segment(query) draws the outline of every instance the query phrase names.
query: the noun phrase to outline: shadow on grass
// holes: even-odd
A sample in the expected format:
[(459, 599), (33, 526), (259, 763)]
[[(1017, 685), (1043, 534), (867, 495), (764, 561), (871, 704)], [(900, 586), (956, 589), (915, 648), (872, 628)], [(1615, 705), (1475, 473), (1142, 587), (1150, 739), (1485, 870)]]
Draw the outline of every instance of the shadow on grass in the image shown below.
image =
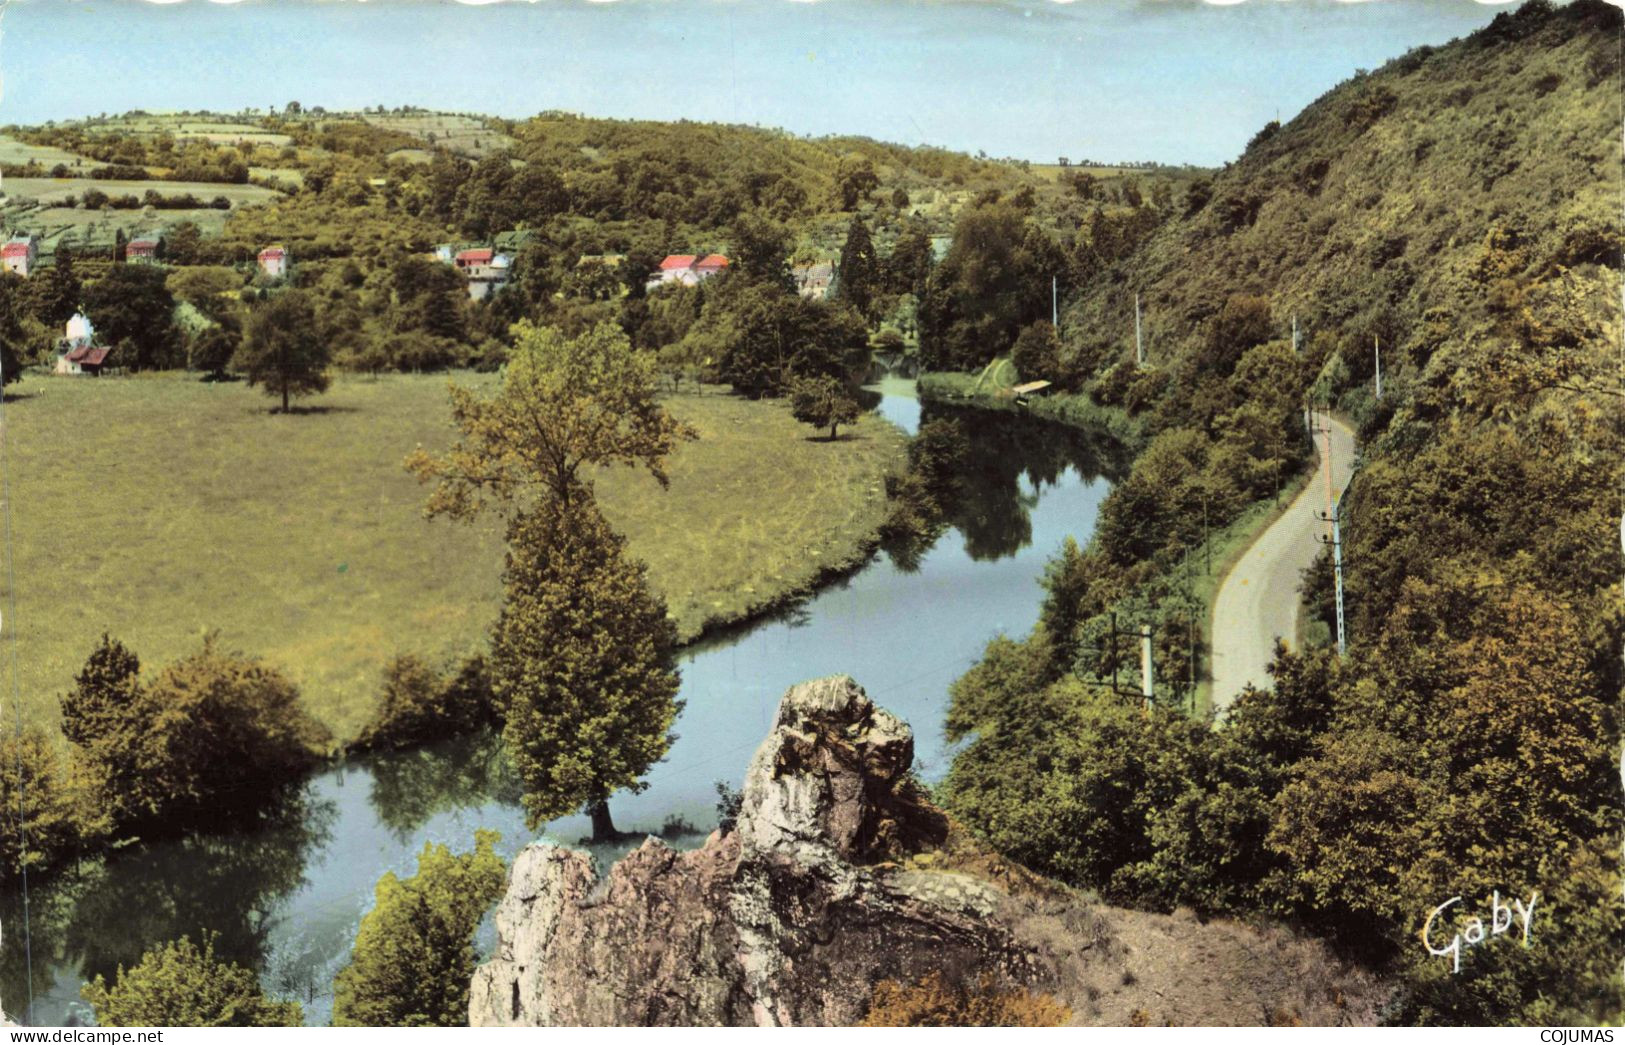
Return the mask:
[(273, 415), (281, 415), (286, 414), (295, 416), (308, 415), (318, 415), (352, 413), (360, 412), (357, 407), (342, 405), (315, 405), (301, 406), (295, 405), (285, 411), (279, 406), (272, 407), (268, 412)]
[(865, 442), (870, 441), (870, 437), (851, 433), (842, 433), (832, 438), (826, 435), (817, 434), (805, 436), (803, 441), (825, 443)]

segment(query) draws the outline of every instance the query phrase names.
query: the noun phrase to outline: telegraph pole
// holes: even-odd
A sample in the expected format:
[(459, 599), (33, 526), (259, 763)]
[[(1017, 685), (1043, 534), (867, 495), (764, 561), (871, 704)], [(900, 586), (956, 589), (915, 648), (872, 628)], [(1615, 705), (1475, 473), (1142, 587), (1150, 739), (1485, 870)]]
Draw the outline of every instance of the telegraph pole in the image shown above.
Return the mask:
[(1320, 537), (1322, 543), (1330, 543), (1333, 552), (1337, 642), (1339, 659), (1346, 655), (1346, 636), (1344, 606), (1344, 588), (1339, 517), (1340, 511), (1340, 500), (1334, 496), (1332, 474), (1333, 464), (1331, 439), (1332, 431), (1329, 421), (1321, 430), (1325, 436), (1325, 457), (1327, 509), (1318, 515), (1330, 524), (1330, 537)]
[(1151, 627), (1149, 623), (1142, 623), (1140, 630), (1141, 640), (1141, 670), (1142, 694), (1145, 709), (1149, 711), (1152, 705), (1153, 689), (1153, 671)]
[(1380, 351), (1380, 337), (1374, 335), (1375, 380), (1375, 397), (1380, 400), (1382, 393), (1382, 375)]
[(1299, 353), (1299, 332), (1296, 314), (1293, 313), (1291, 323), (1291, 335), (1292, 349), (1295, 355)]
[(1135, 298), (1135, 337), (1137, 366), (1144, 368), (1146, 360), (1143, 346), (1140, 301), (1140, 295), (1136, 291)]
[(1058, 277), (1052, 275), (1052, 325), (1058, 332)]

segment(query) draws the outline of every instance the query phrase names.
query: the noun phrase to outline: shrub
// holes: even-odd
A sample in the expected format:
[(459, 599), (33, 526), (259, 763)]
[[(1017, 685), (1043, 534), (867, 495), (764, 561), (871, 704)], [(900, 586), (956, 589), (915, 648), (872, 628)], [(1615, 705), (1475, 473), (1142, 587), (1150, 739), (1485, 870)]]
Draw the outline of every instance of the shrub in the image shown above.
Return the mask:
[(937, 971), (912, 984), (891, 980), (881, 981), (874, 989), (867, 1014), (859, 1025), (869, 1027), (1049, 1027), (1068, 1025), (1072, 1019), (1072, 1010), (1051, 996), (1016, 987), (1002, 987), (988, 974), (968, 986), (950, 986)]
[(304, 1018), (298, 1002), (270, 1000), (263, 992), (252, 970), (218, 959), (214, 953), (215, 936), (205, 934), (201, 950), (186, 937), (146, 952), (139, 963), (127, 971), (120, 965), (112, 987), (100, 976), (82, 988), (82, 997), (93, 1007), (98, 1026), (261, 1027), (301, 1026)]
[(502, 895), (506, 868), (492, 848), (499, 837), (495, 832), (478, 831), (473, 852), (454, 856), (444, 845), (427, 844), (419, 857), (417, 874), (403, 881), (390, 872), (377, 883), (374, 908), (363, 917), (349, 964), (335, 977), (334, 1026), (467, 1026), (469, 987), (475, 967), (474, 933), (487, 908)]
[(405, 653), (392, 660), (383, 670), (383, 685), (374, 715), (353, 746), (358, 750), (398, 749), (465, 732), (498, 721), (486, 658), (477, 654), (465, 661), (454, 677), (445, 677), (422, 658)]

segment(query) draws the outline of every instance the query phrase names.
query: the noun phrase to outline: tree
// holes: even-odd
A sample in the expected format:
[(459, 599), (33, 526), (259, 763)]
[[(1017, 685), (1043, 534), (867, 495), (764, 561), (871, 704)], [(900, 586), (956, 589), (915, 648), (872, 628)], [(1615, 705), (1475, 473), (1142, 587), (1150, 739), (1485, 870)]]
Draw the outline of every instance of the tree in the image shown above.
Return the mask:
[(840, 162), (837, 174), (837, 190), (842, 210), (849, 211), (855, 210), (859, 203), (865, 201), (879, 185), (879, 180), (869, 159), (855, 153), (844, 157)]
[(167, 288), (165, 272), (159, 267), (150, 265), (119, 265), (87, 288), (84, 295), (86, 311), (101, 338), (119, 349), (118, 364), (132, 370), (159, 368), (173, 364), (177, 338), (173, 322), (174, 299)]
[(738, 275), (751, 282), (770, 286), (795, 294), (795, 286), (789, 265), (789, 236), (784, 226), (758, 213), (748, 212), (740, 215), (732, 227), (732, 249)]
[(516, 508), (509, 526), (504, 608), (493, 633), (492, 685), (506, 721), (504, 734), (525, 786), (526, 817), (534, 826), (586, 805), (592, 816), (595, 838), (614, 836), (607, 800), (617, 788), (642, 788), (639, 779), (670, 745), (678, 679), (671, 660), (676, 633), (662, 602), (648, 586), (644, 566), (624, 556), (624, 541), (607, 526), (592, 500), (591, 470), (611, 463), (645, 467), (663, 487), (667, 482), (662, 460), (694, 431), (671, 417), (654, 399), (654, 358), (635, 352), (622, 330), (605, 322), (576, 338), (521, 322), (498, 395), (486, 401), (453, 387), (453, 418), (463, 435), (448, 453), (437, 457), (417, 450), (405, 464), (422, 481), (436, 481), (426, 512), (468, 519), (495, 503)]
[(1061, 344), (1053, 326), (1047, 321), (1040, 320), (1029, 324), (1021, 330), (1012, 348), (1012, 360), (1020, 376), (1027, 381), (1042, 379), (1056, 380), (1059, 376)]
[(193, 369), (203, 371), (210, 379), (219, 380), (224, 378), (227, 370), (241, 345), (241, 335), (234, 329), (221, 325), (214, 325), (202, 331), (193, 342), (188, 365)]
[(234, 807), (245, 812), (258, 808), (275, 789), (310, 768), (329, 737), (299, 706), (297, 690), (280, 673), (256, 660), (218, 651), (212, 636), (205, 638), (202, 650), (166, 668), (148, 685), (141, 678), (138, 657), (106, 634), (76, 679), (75, 689), (61, 699), (64, 735), (82, 751), (88, 767), (101, 779), (114, 819), (121, 824), (161, 823), (174, 828), (203, 815), (214, 819)]
[(105, 833), (109, 824), (94, 778), (62, 756), (59, 745), (41, 731), (27, 728), (0, 736), (0, 808), (7, 811), (0, 823), (0, 880), (10, 880), (25, 869), (34, 872), (50, 869), (75, 852), (82, 851)]
[(607, 804), (616, 789), (643, 790), (642, 775), (667, 752), (673, 738), (669, 731), (681, 707), (673, 655), (677, 633), (662, 601), (649, 587), (645, 565), (624, 555), (624, 539), (610, 529), (590, 497), (580, 497), (519, 516), (510, 528), (504, 605), (492, 639), (493, 687), (506, 717), (504, 736), (525, 787), (523, 800), (530, 827), (585, 807), (591, 815), (595, 841), (617, 837)]
[(792, 414), (798, 420), (818, 428), (829, 427), (829, 441), (836, 441), (838, 424), (853, 423), (861, 416), (861, 408), (841, 381), (826, 375), (792, 379), (789, 386)]
[(326, 369), (330, 361), (330, 348), (317, 327), (314, 311), (308, 298), (301, 291), (289, 290), (274, 295), (250, 313), (246, 337), (234, 361), (236, 367), (245, 373), (251, 386), (261, 385), (269, 395), (281, 397), (283, 413), (288, 413), (290, 397), (314, 394), (327, 390), (329, 380)]
[(896, 294), (913, 294), (917, 297), (924, 294), (934, 261), (934, 257), (929, 229), (922, 219), (911, 217), (897, 238), (887, 259), (885, 270), (888, 289)]
[(2, 272), (0, 276), (0, 373), (0, 385), (9, 384), (21, 379), (23, 341), (25, 336), (22, 323), (23, 297), (26, 290), (26, 284), (23, 278), (12, 272)]
[(362, 919), (349, 964), (334, 978), (334, 1026), (408, 1027), (415, 1026), (467, 1026), (470, 983), (475, 969), (474, 934), (485, 911), (502, 895), (506, 876), (503, 861), (495, 854), (496, 832), (477, 831), (473, 852), (453, 855), (445, 845), (426, 844), (418, 859), (417, 873), (403, 881), (389, 872), (376, 885), (374, 906)]
[(851, 305), (859, 314), (869, 318), (874, 304), (874, 298), (880, 282), (880, 266), (868, 228), (861, 217), (855, 213), (849, 225), (837, 268), (836, 292), (838, 297)]
[(73, 316), (80, 306), (83, 288), (77, 276), (72, 248), (67, 244), (59, 244), (55, 251), (54, 265), (39, 274), (38, 278), (29, 281), (33, 292), (33, 314), (42, 322), (50, 326), (60, 326)]
[(201, 950), (186, 937), (147, 951), (137, 965), (127, 970), (121, 965), (111, 987), (101, 975), (81, 989), (82, 997), (92, 1006), (99, 1027), (289, 1027), (303, 1025), (303, 1011), (296, 1001), (273, 1001), (265, 995), (253, 970), (217, 958), (214, 953), (215, 935), (205, 933)]
[(482, 400), (464, 388), (451, 388), (453, 422), (463, 435), (449, 452), (435, 457), (420, 449), (409, 456), (405, 467), (423, 482), (436, 482), (425, 512), (467, 520), (492, 504), (530, 506), (567, 504), (578, 494), (591, 492), (590, 472), (604, 465), (644, 466), (663, 487), (668, 482), (662, 462), (680, 442), (696, 435), (659, 405), (655, 395), (655, 362), (651, 355), (636, 353), (620, 328), (606, 322), (575, 338), (521, 321), (497, 396)]

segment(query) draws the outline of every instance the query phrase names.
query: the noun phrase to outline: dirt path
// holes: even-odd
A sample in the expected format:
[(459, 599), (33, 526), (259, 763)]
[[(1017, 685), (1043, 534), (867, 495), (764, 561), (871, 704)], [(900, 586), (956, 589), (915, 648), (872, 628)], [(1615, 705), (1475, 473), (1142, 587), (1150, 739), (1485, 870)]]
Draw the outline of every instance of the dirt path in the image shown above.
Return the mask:
[[(1320, 432), (1315, 439), (1321, 460), (1311, 481), (1272, 525), (1251, 546), (1221, 582), (1214, 603), (1212, 627), (1212, 704), (1221, 713), (1250, 682), (1261, 687), (1271, 683), (1267, 671), (1277, 637), (1283, 637), (1290, 647), (1295, 641), (1300, 600), (1298, 592), (1302, 571), (1310, 565), (1323, 546), (1317, 538), (1328, 533), (1328, 525), (1316, 515), (1327, 508), (1326, 435)], [(1339, 495), (1350, 479), (1354, 451), (1354, 435), (1349, 426), (1331, 418), (1331, 486)], [(1316, 425), (1326, 425), (1328, 417), (1319, 413)]]

